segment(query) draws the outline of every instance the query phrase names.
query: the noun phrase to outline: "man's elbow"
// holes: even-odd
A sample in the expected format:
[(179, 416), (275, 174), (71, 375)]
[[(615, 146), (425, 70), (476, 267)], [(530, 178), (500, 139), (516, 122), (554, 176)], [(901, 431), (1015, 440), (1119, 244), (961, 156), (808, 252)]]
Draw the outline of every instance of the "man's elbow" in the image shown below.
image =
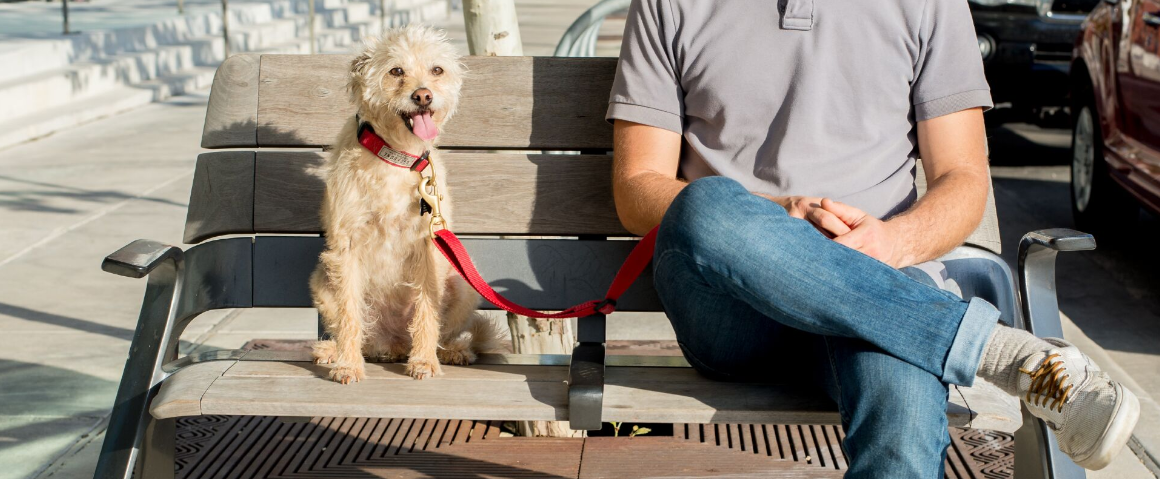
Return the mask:
[(619, 198), (618, 194), (614, 199), (617, 216), (623, 228), (634, 235), (643, 236), (656, 225), (652, 225), (644, 218), (639, 209), (629, 206), (627, 200)]

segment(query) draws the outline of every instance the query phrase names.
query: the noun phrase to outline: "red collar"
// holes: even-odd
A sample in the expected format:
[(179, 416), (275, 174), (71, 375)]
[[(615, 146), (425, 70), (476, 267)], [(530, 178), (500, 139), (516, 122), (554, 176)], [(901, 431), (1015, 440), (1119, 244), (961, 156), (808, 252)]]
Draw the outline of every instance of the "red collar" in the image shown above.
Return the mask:
[(375, 133), (368, 123), (361, 123), (359, 129), (358, 140), (361, 145), (388, 164), (403, 168), (407, 168), (417, 172), (423, 171), (429, 164), (429, 151), (425, 151), (419, 156), (413, 155), (403, 151), (393, 149), (388, 143)]

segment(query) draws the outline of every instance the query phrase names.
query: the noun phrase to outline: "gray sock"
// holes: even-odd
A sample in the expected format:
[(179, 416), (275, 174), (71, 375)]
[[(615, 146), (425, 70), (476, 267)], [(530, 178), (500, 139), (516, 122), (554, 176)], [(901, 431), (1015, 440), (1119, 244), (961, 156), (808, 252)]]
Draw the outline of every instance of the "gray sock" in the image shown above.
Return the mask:
[(1026, 331), (999, 324), (993, 330), (990, 337), (985, 346), (976, 375), (994, 384), (1009, 394), (1018, 395), (1019, 369), (1030, 356), (1051, 349), (1052, 345)]

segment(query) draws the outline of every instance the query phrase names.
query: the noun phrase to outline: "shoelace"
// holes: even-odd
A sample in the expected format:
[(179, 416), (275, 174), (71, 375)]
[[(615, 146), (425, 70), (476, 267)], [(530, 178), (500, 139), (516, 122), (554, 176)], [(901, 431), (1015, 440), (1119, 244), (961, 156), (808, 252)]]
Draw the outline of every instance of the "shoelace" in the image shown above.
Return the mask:
[[(1073, 386), (1068, 380), (1070, 375), (1066, 374), (1066, 370), (1061, 361), (1055, 361), (1061, 354), (1055, 353), (1047, 356), (1037, 369), (1031, 370), (1020, 368), (1021, 372), (1029, 375), (1032, 379), (1026, 398), (1028, 403), (1041, 407), (1047, 407), (1062, 413), (1063, 406), (1067, 401)], [(1047, 400), (1052, 400), (1049, 406)]]

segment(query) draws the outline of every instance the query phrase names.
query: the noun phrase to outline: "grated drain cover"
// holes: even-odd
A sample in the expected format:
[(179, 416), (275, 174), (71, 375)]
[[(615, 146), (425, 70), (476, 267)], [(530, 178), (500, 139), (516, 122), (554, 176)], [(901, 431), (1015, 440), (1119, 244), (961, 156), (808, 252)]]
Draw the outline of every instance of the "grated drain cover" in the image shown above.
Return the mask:
[[(177, 423), (176, 466), (177, 478), (575, 478), (684, 477), (840, 477), (848, 466), (839, 444), (844, 435), (841, 427), (829, 425), (675, 424), (672, 437), (650, 436), (631, 438), (531, 438), (502, 436), (499, 422), (362, 418), (315, 418), (286, 421), (272, 417), (201, 416), (180, 418)], [(946, 468), (948, 478), (1005, 479), (1013, 477), (1013, 437), (1007, 433), (952, 428)]]

